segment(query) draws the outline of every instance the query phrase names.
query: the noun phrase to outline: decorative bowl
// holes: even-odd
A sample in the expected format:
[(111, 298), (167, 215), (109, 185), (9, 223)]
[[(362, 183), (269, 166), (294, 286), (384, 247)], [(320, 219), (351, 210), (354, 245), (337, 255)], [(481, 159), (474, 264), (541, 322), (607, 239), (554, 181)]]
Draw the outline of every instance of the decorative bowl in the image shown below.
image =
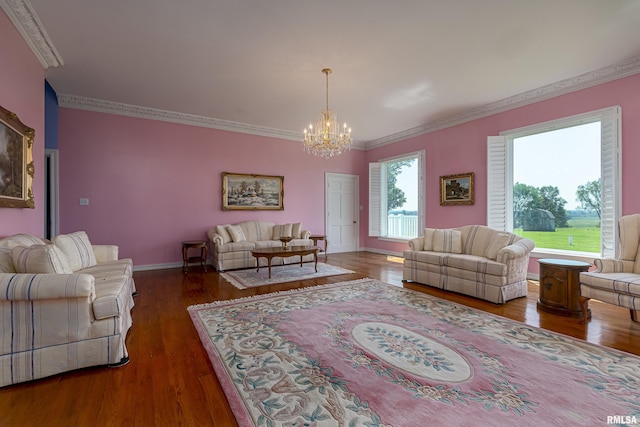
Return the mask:
[(283, 243), (283, 247), (286, 249), (288, 245), (288, 243), (294, 238), (291, 236), (283, 236), (278, 239)]

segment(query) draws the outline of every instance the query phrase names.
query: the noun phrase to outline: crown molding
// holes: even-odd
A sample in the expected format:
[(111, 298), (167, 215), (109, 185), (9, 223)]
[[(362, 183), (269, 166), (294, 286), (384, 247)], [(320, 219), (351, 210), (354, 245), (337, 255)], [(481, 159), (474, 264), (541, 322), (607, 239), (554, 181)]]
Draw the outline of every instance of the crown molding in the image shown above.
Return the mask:
[[(64, 107), (133, 117), (175, 123), (256, 135), (301, 142), (303, 138), (303, 133), (255, 125), (244, 123), (176, 112), (115, 102), (96, 99), (66, 94), (58, 94), (58, 106)], [(363, 144), (352, 144), (353, 149), (364, 149)]]
[(266, 127), (244, 123), (170, 111), (115, 102), (64, 94), (58, 94), (58, 100), (59, 106), (64, 107), (134, 117), (217, 129), (278, 138), (298, 141), (302, 141), (303, 133)]
[(53, 44), (31, 4), (28, 0), (0, 0), (0, 5), (33, 52), (44, 68), (57, 67), (63, 65), (63, 60)]
[(552, 98), (640, 73), (640, 55), (611, 66), (605, 67), (522, 93), (460, 113), (456, 114), (374, 140), (365, 143), (365, 149), (371, 149), (383, 146), (423, 134), (454, 126)]

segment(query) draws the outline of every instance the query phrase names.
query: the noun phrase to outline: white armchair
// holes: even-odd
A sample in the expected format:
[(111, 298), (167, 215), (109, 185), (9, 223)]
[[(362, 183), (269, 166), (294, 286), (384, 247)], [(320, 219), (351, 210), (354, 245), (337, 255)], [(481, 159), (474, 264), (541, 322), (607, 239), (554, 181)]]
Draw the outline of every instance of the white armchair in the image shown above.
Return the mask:
[(594, 263), (597, 268), (593, 271), (580, 273), (580, 289), (581, 293), (580, 302), (583, 317), (582, 321), (586, 322), (588, 318), (588, 299), (593, 299), (628, 308), (633, 321), (638, 321), (638, 311), (640, 307), (640, 214), (623, 216), (619, 221), (618, 230), (620, 241), (620, 253), (618, 259), (595, 259)]

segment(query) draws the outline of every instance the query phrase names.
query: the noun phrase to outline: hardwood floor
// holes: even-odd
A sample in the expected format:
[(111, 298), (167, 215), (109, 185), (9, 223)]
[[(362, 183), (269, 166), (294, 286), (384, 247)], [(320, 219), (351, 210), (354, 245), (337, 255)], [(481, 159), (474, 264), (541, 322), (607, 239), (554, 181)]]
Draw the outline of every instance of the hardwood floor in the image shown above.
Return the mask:
[[(185, 276), (180, 269), (138, 272), (134, 273), (138, 294), (132, 314), (134, 322), (127, 339), (131, 362), (120, 368), (90, 368), (26, 383), (0, 388), (0, 426), (233, 426), (237, 425), (186, 309), (190, 305), (359, 278), (372, 277), (402, 287), (401, 259), (365, 252), (329, 255), (327, 263), (353, 270), (355, 274), (321, 278), (305, 282), (295, 282), (241, 291), (230, 285), (214, 272), (201, 273), (196, 267)], [(536, 311), (538, 288), (537, 282), (529, 282), (529, 297), (511, 301), (501, 306), (472, 298), (448, 293), (417, 284), (406, 284), (405, 287), (550, 330), (640, 355), (640, 323), (631, 322), (628, 310), (595, 301), (590, 302), (594, 318), (585, 326), (577, 320)]]

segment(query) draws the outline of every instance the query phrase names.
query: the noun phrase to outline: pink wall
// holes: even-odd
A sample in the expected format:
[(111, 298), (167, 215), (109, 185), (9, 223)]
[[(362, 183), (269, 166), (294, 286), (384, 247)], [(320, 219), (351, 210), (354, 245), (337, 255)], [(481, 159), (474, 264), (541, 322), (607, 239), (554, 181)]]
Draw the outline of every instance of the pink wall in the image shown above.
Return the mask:
[(35, 173), (33, 189), (34, 193), (35, 209), (24, 209), (0, 208), (0, 237), (6, 236), (18, 233), (29, 233), (42, 237), (44, 233), (44, 180), (43, 176), (44, 154), (44, 69), (6, 15), (4, 11), (0, 10), (0, 56), (4, 59), (0, 60), (0, 105), (16, 114), (23, 123), (35, 130), (35, 136), (33, 152), (34, 158)]
[[(362, 175), (365, 165), (364, 152), (353, 150), (340, 157), (329, 160), (305, 154), (300, 143), (290, 141), (211, 129), (65, 108), (59, 110), (60, 200), (61, 234), (85, 229), (93, 243), (114, 243), (119, 245), (122, 257), (132, 257), (136, 266), (169, 264), (181, 261), (181, 240), (205, 239), (207, 229), (212, 226), (258, 218), (277, 223), (301, 221), (303, 228), (319, 233), (324, 231), (324, 173), (332, 172)], [(222, 211), (221, 172), (245, 173), (284, 176), (284, 211)], [(89, 206), (80, 206), (79, 198), (89, 198)]]
[[(385, 158), (424, 149), (426, 153), (426, 225), (433, 228), (454, 227), (469, 224), (486, 224), (486, 192), (487, 188), (486, 147), (486, 138), (499, 132), (617, 105), (622, 106), (622, 150), (623, 154), (622, 169), (623, 178), (622, 199), (622, 214), (640, 213), (640, 202), (637, 185), (640, 180), (640, 169), (637, 165), (640, 157), (640, 74), (629, 77), (470, 122), (408, 139), (397, 143), (370, 150), (366, 154), (366, 162), (373, 162)], [(443, 175), (470, 172), (475, 172), (475, 204), (471, 206), (439, 206), (439, 177)], [(385, 251), (400, 252), (407, 248), (406, 243), (391, 242), (365, 237), (363, 246)], [(362, 205), (368, 206), (367, 178), (363, 176)], [(530, 271), (537, 272), (537, 262), (531, 260)], [(367, 229), (362, 229), (363, 236), (367, 236)]]

